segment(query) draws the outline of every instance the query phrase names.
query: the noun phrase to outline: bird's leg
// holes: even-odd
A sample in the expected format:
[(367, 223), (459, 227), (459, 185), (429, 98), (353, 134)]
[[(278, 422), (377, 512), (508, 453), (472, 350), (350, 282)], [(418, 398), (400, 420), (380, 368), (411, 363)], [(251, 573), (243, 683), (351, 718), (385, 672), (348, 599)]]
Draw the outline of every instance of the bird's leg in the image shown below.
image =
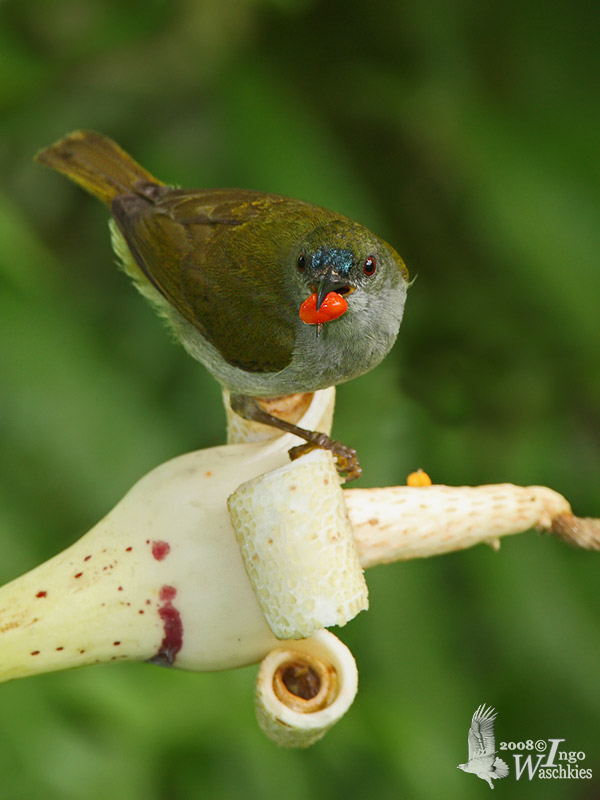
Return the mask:
[(356, 451), (332, 439), (324, 433), (305, 429), (286, 421), (267, 412), (255, 398), (244, 395), (230, 395), (230, 404), (233, 411), (245, 419), (274, 427), (286, 432), (291, 433), (305, 440), (306, 444), (294, 447), (289, 450), (289, 455), (292, 460), (316, 448), (328, 450), (336, 457), (338, 472), (346, 476), (346, 480), (351, 481), (361, 476), (362, 470), (357, 458)]

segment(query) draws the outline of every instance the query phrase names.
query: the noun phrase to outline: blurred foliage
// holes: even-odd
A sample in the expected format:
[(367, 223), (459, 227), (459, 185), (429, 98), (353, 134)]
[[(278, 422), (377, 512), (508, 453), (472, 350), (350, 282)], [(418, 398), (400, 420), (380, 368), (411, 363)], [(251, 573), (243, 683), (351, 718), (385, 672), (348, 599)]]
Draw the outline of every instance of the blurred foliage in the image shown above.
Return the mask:
[[(336, 435), (358, 448), (366, 474), (362, 486), (401, 483), (413, 468), (424, 466), (436, 482), (547, 484), (567, 495), (579, 514), (600, 516), (599, 141), (597, 5), (583, 0), (510, 2), (251, 0), (5, 0), (0, 6), (0, 483), (1, 581), (9, 580), (66, 546), (104, 514), (142, 473), (177, 453), (222, 442), (224, 427), (218, 385), (175, 344), (113, 264), (103, 209), (67, 181), (32, 164), (34, 152), (73, 129), (85, 126), (111, 135), (162, 179), (188, 186), (244, 186), (302, 197), (359, 218), (394, 243), (415, 275), (398, 346), (378, 370), (339, 389)], [(305, 752), (280, 751), (257, 732), (252, 713), (253, 668), (213, 675), (191, 675), (133, 664), (50, 675), (1, 686), (0, 765), (3, 798), (249, 798), (477, 798), (488, 789), (454, 767), (466, 758), (468, 719), (481, 701), (497, 706), (499, 739), (565, 737), (569, 748), (586, 752), (594, 781), (510, 782), (513, 797), (591, 798), (600, 796), (598, 557), (531, 534), (505, 542), (499, 554), (483, 547), (447, 557), (378, 568), (369, 574), (372, 608), (340, 632), (360, 664), (361, 691), (350, 713), (320, 744)]]

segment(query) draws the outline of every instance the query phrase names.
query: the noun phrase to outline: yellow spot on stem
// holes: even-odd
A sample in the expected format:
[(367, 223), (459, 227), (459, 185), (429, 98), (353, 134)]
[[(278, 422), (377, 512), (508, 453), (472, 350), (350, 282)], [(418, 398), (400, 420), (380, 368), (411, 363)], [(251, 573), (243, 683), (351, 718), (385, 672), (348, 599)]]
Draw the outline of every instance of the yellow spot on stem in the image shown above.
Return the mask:
[(407, 478), (407, 485), (410, 487), (424, 487), (432, 485), (432, 481), (428, 474), (423, 470), (419, 468), (418, 470), (409, 474)]

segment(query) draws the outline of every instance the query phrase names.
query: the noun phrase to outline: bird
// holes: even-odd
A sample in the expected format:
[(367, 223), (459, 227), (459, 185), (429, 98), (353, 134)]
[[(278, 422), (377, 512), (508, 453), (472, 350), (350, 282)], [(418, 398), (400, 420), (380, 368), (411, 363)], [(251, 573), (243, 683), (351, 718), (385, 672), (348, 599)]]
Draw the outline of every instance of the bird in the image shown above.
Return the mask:
[(493, 780), (506, 777), (509, 773), (508, 765), (500, 758), (495, 755), (495, 746), (494, 723), (497, 714), (491, 706), (486, 711), (485, 704), (481, 704), (473, 715), (468, 735), (468, 761), (457, 766), (460, 770), (475, 774), (482, 779), (487, 781), (493, 790)]
[(381, 362), (395, 342), (403, 314), (409, 280), (408, 271), (401, 257), (389, 244), (352, 219), (308, 202), (261, 191), (241, 189), (185, 189), (166, 185), (141, 166), (115, 142), (98, 132), (79, 130), (37, 153), (36, 161), (63, 174), (110, 207), (112, 245), (121, 267), (168, 325), (192, 357), (203, 364), (230, 394), (231, 409), (242, 417), (295, 434), (307, 442), (289, 451), (292, 459), (317, 446), (331, 451), (337, 459), (338, 470), (348, 481), (362, 474), (356, 452), (321, 432), (306, 430), (268, 412), (260, 402), (297, 393), (309, 393), (336, 385), (362, 375)]

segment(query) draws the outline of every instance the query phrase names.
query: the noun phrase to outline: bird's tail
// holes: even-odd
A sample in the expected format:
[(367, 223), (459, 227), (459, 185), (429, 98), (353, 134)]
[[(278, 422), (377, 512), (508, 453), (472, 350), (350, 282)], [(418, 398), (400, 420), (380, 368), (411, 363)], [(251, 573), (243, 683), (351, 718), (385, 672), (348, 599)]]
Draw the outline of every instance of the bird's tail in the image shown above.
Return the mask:
[(495, 773), (494, 777), (498, 778), (502, 778), (506, 777), (509, 773), (509, 768), (507, 764), (500, 758), (496, 757), (494, 761), (493, 766)]
[(136, 183), (140, 181), (161, 185), (161, 182), (156, 179), (136, 162), (112, 140), (97, 133), (88, 131), (75, 131), (37, 154), (35, 159), (42, 164), (64, 174), (109, 206), (115, 196), (132, 192)]

